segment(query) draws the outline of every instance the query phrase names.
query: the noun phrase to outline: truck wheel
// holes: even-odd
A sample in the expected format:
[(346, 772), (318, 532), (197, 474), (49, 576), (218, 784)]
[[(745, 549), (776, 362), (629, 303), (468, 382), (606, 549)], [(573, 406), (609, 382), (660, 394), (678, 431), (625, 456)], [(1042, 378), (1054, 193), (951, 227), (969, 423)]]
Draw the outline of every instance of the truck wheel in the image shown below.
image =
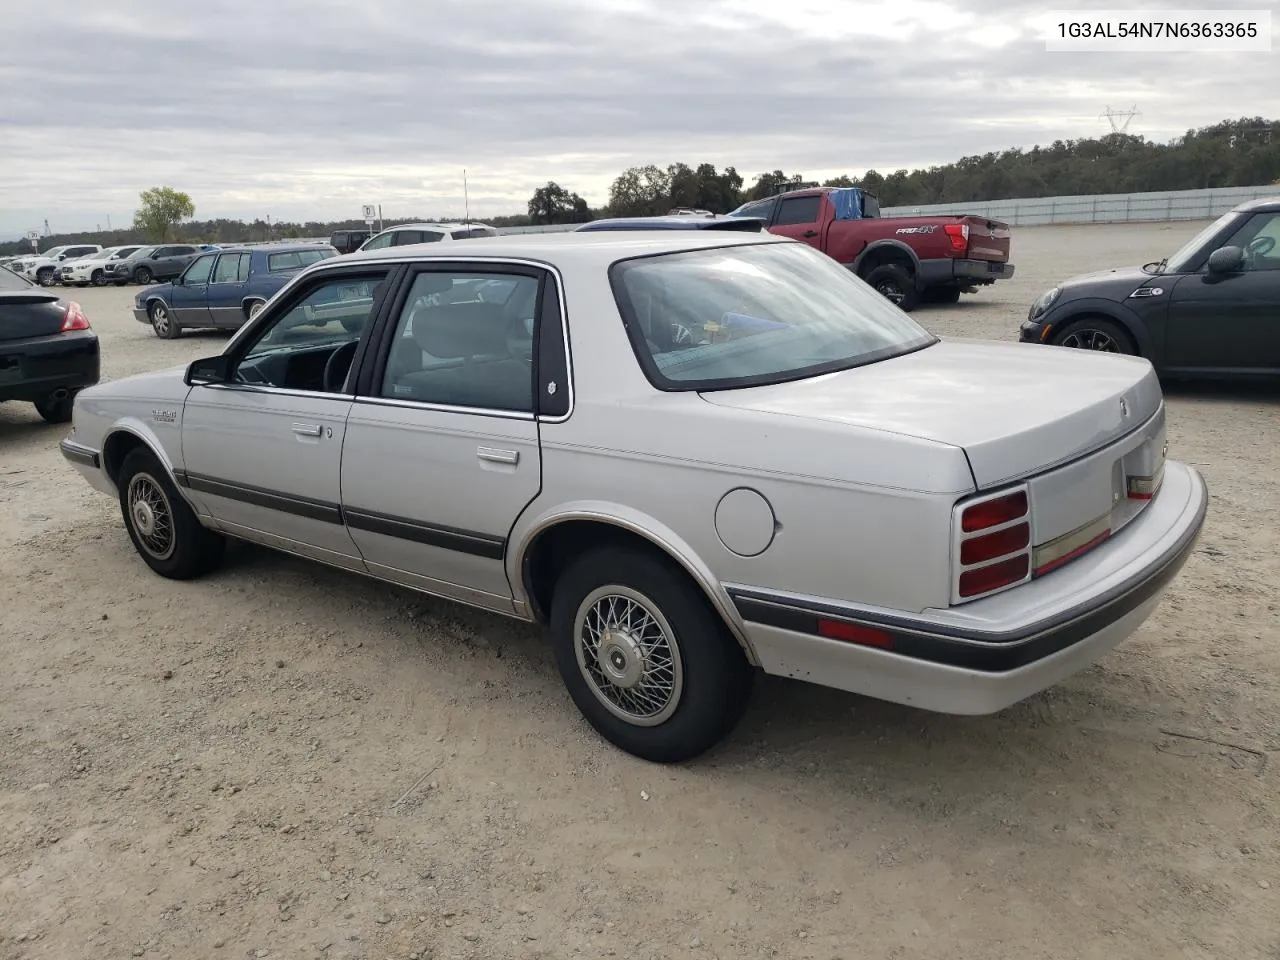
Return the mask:
[(225, 549), (225, 538), (202, 525), (191, 508), (179, 493), (164, 468), (148, 449), (136, 449), (124, 459), (117, 482), (125, 525), (137, 552), (154, 572), (168, 578), (182, 580), (194, 578), (212, 570), (220, 563)]
[(593, 550), (577, 558), (559, 578), (552, 598), (550, 624), (554, 655), (563, 680), (579, 710), (600, 735), (624, 751), (653, 762), (674, 763), (695, 758), (726, 736), (738, 722), (747, 704), (755, 673), (731, 634), (699, 590), (683, 572), (644, 550), (615, 547)]
[(45, 287), (53, 285), (55, 277), (53, 268), (46, 267), (37, 271), (37, 281), (40, 286)]
[(1127, 330), (1114, 321), (1100, 317), (1087, 317), (1070, 323), (1052, 338), (1051, 342), (1055, 345), (1074, 348), (1134, 355), (1138, 354), (1137, 346)]
[(914, 277), (908, 270), (896, 264), (884, 264), (870, 271), (865, 280), (870, 286), (905, 312), (910, 312), (918, 305), (920, 296)]
[(53, 424), (67, 423), (71, 421), (75, 394), (70, 392), (64, 392), (60, 395), (51, 394), (34, 401), (34, 405), (39, 415), (47, 422)]

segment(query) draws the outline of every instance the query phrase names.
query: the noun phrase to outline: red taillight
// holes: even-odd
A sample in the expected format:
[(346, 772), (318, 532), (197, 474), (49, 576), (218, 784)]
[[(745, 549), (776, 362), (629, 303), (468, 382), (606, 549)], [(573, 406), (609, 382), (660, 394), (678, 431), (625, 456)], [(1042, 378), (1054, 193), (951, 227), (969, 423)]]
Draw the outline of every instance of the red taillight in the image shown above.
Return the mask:
[(984, 563), (1009, 554), (1024, 550), (1030, 542), (1030, 525), (1025, 521), (1014, 526), (965, 540), (961, 546), (961, 563), (965, 565)]
[(77, 302), (70, 302), (67, 307), (63, 322), (59, 332), (68, 332), (86, 330), (90, 329), (90, 323)]
[(993, 499), (980, 502), (964, 508), (961, 519), (961, 529), (967, 533), (986, 529), (1013, 521), (1026, 515), (1028, 510), (1028, 498), (1025, 490), (1020, 490), (1013, 493)]
[(818, 619), (818, 635), (828, 638), (863, 645), (884, 648), (892, 647), (892, 639), (889, 634), (877, 629), (843, 621), (826, 619)]
[(974, 597), (1025, 579), (1030, 571), (1030, 557), (1024, 553), (996, 563), (965, 571), (960, 575), (958, 587), (959, 596), (963, 598)]
[(956, 583), (956, 600), (971, 599), (1026, 580), (1031, 573), (1031, 527), (1029, 513), (1029, 496), (1025, 487), (967, 504), (957, 505), (958, 544), (954, 548), (953, 563), (959, 563)]
[(944, 230), (950, 241), (952, 252), (958, 254), (966, 254), (968, 245), (969, 229), (967, 224), (953, 224), (944, 224)]

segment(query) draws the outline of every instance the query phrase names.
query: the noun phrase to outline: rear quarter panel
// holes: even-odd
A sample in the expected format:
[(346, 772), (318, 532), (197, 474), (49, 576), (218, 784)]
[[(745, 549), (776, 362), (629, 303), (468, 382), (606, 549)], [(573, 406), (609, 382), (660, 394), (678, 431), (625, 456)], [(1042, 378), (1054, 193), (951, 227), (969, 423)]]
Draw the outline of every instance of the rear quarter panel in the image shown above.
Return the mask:
[(911, 248), (919, 259), (937, 259), (951, 256), (949, 241), (943, 232), (941, 222), (925, 218), (875, 218), (859, 220), (833, 221), (826, 235), (827, 254), (839, 262), (849, 264), (855, 262), (867, 247), (878, 241), (895, 241)]

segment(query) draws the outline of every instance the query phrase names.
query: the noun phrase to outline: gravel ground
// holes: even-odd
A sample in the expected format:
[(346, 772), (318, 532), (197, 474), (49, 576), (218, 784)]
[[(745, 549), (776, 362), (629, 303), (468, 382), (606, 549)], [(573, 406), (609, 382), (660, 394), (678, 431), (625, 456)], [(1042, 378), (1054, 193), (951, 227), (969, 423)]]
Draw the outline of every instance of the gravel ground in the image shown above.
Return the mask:
[[(605, 745), (578, 719), (537, 630), (250, 547), (238, 548), (218, 575), (185, 585), (155, 578), (133, 554), (113, 501), (89, 490), (55, 450), (64, 428), (44, 426), (29, 405), (0, 406), (0, 957), (507, 958), (543, 957), (1048, 958), (1280, 958), (1280, 655), (1277, 651), (1280, 397), (1275, 390), (1170, 389), (1170, 456), (1198, 464), (1213, 494), (1208, 524), (1198, 551), (1141, 632), (1093, 669), (996, 717), (952, 719), (782, 680), (765, 680), (732, 741), (698, 763), (674, 769), (646, 765)], [(1013, 338), (1032, 298), (1063, 275), (1167, 255), (1200, 223), (1017, 229), (1014, 281), (916, 315), (938, 334)], [(225, 338), (202, 334), (161, 342), (128, 314), (133, 288), (74, 291), (102, 337), (106, 378), (182, 363), (219, 350)]]

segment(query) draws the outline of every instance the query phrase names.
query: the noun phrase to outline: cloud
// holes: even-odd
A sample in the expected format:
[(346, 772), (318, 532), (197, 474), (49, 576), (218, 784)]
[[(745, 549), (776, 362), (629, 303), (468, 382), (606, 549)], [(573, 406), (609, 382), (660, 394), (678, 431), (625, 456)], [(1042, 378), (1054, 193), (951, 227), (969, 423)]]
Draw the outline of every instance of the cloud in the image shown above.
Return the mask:
[(629, 164), (678, 161), (734, 164), (747, 178), (776, 167), (813, 176), (944, 163), (968, 154), (1103, 133), (1103, 106), (1137, 104), (1142, 113), (1132, 130), (1160, 140), (1226, 117), (1266, 112), (1264, 94), (1240, 79), (1271, 68), (1271, 55), (1046, 53), (1036, 20), (1054, 5), (996, 0), (708, 0), (686, 5), (669, 0), (385, 0), (364, 4), (326, 0), (209, 0), (198, 5), (132, 0), (109, 4), (62, 0), (56, 24), (38, 4), (13, 5), (0, 32), (0, 130), (0, 237), (36, 227), (47, 217), (56, 231), (128, 222), (140, 189), (166, 183), (191, 193), (199, 216), (325, 219), (355, 215), (363, 202), (381, 203), (385, 215), (461, 215), (465, 167), (473, 215), (519, 212), (536, 186), (552, 179), (600, 204), (613, 177)]

